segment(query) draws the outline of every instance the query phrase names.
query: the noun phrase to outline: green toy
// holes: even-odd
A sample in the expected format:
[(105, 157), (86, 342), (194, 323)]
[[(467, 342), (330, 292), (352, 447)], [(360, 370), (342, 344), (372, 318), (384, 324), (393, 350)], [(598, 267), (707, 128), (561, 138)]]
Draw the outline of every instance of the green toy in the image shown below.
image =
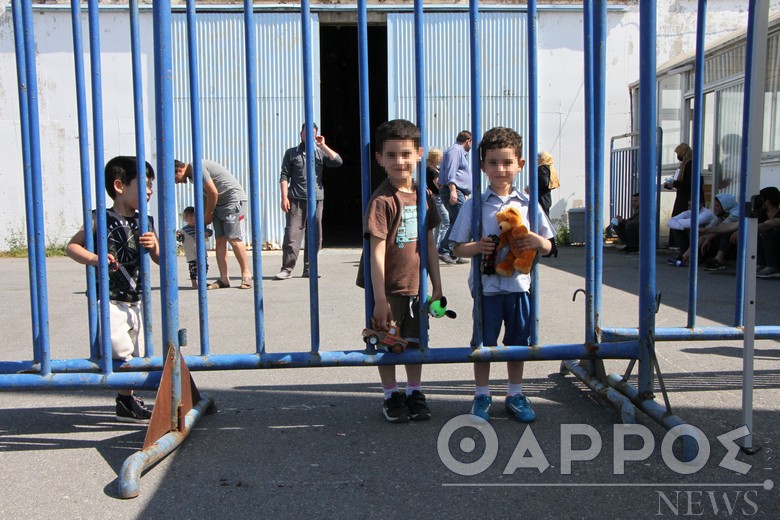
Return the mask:
[(431, 316), (435, 318), (440, 318), (445, 316), (449, 318), (453, 319), (457, 317), (457, 313), (455, 311), (447, 309), (447, 301), (446, 297), (442, 296), (440, 300), (432, 301), (430, 295), (427, 301), (428, 311)]

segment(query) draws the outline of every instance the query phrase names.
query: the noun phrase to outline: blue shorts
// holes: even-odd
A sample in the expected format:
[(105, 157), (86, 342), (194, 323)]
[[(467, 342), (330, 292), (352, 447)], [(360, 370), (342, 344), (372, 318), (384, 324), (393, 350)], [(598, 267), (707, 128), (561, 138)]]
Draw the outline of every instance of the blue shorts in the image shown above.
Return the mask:
[[(503, 323), (505, 330), (503, 340), (503, 346), (526, 346), (530, 344), (530, 299), (527, 291), (486, 296), (483, 296), (483, 339), (482, 344), (487, 347), (498, 345), (498, 337)], [(476, 347), (476, 334), (473, 334), (471, 343), (472, 347)], [(476, 325), (476, 306), (474, 306), (473, 315), (474, 321)]]

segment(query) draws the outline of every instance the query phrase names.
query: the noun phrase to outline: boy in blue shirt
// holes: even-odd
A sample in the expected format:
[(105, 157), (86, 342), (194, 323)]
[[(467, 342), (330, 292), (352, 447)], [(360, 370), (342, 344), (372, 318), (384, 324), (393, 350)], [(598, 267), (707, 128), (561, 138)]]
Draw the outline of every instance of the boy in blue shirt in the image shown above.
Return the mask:
[[(485, 133), (479, 147), (480, 166), (488, 178), (490, 184), (481, 196), (482, 236), (473, 241), (472, 218), (473, 199), (467, 200), (451, 231), (450, 239), (453, 243), (453, 254), (458, 257), (472, 258), (493, 253), (496, 245), (489, 235), (499, 235), (496, 213), (508, 206), (517, 207), (525, 223), (529, 222), (529, 197), (514, 186), (515, 177), (525, 164), (522, 154), (522, 137), (511, 128), (496, 127)], [(504, 326), (503, 344), (515, 346), (530, 344), (530, 275), (514, 272), (512, 276), (505, 277), (494, 274), (482, 274), (483, 298), (483, 346), (496, 346), (502, 322)], [(508, 383), (505, 407), (507, 412), (521, 422), (533, 422), (535, 418), (531, 403), (522, 393), (523, 361), (509, 361), (507, 365)], [(514, 240), (516, 247), (522, 250), (536, 249), (539, 255), (547, 254), (552, 250), (553, 226), (535, 200), (532, 209), (538, 212), (538, 234), (531, 232)], [(489, 389), (490, 363), (482, 362), (474, 364), (476, 390), (470, 413), (488, 421), (492, 400)], [(500, 262), (507, 253), (506, 249), (498, 251), (496, 261)], [(470, 274), (469, 284), (474, 297), (474, 282)], [(474, 336), (471, 347), (478, 346)]]

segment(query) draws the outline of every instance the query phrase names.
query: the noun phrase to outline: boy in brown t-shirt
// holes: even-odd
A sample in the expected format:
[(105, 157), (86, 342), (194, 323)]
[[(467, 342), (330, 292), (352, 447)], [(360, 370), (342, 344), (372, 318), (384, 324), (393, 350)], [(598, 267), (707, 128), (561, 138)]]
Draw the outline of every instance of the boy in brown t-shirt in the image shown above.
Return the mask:
[[(419, 344), (419, 320), (409, 312), (412, 299), (418, 294), (420, 263), (417, 212), (417, 188), (414, 181), (414, 173), (423, 155), (420, 143), (420, 130), (411, 122), (399, 119), (385, 122), (376, 130), (376, 159), (388, 177), (373, 194), (366, 210), (364, 236), (370, 240), (370, 260), (374, 302), (371, 327), (378, 330), (388, 330), (391, 321), (395, 321), (402, 337), (413, 343)], [(382, 365), (378, 367), (384, 394), (383, 413), (388, 422), (406, 422), (410, 420), (428, 420), (431, 415), (421, 389), (422, 364), (406, 365), (407, 383), (405, 395), (398, 390), (394, 365)], [(441, 221), (431, 197), (427, 196), (427, 220), (428, 270), (431, 280), (433, 301), (441, 299), (442, 291), (436, 244), (433, 238), (433, 230)]]

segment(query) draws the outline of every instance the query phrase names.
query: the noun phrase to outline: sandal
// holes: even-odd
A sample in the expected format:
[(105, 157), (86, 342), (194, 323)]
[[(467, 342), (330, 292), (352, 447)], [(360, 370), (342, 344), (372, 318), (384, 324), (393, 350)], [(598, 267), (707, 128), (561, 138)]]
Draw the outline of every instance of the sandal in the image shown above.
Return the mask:
[(240, 287), (240, 289), (252, 289), (253, 287), (252, 279), (250, 278), (243, 278)]
[(207, 289), (209, 290), (225, 288), (229, 288), (230, 287), (229, 283), (226, 283), (219, 279), (214, 282), (210, 284), (207, 285)]

